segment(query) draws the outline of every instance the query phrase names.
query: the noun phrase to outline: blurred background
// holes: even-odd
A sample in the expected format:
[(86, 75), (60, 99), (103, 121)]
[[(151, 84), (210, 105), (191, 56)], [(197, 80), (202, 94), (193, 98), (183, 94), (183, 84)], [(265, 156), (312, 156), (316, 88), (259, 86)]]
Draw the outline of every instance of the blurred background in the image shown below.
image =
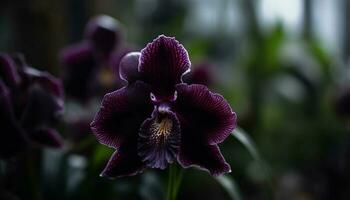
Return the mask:
[[(27, 176), (12, 177), (6, 173), (11, 161), (1, 161), (2, 189), (4, 199), (126, 199), (164, 199), (167, 171), (149, 169), (139, 176), (109, 180), (98, 176), (113, 151), (98, 143), (87, 127), (98, 108), (104, 93), (118, 89), (122, 83), (117, 84), (113, 61), (99, 61), (97, 76), (93, 77), (84, 68), (74, 75), (68, 68), (63, 56), (66, 49), (85, 40), (86, 25), (91, 17), (103, 14), (119, 20), (120, 46), (112, 56), (116, 61), (125, 52), (139, 50), (159, 35), (175, 36), (189, 52), (193, 70), (200, 69), (204, 71), (197, 79), (193, 76), (187, 78), (195, 83), (203, 83), (226, 98), (238, 116), (238, 125), (251, 136), (263, 160), (268, 173), (264, 173), (245, 147), (232, 137), (221, 144), (222, 152), (233, 169), (228, 177), (235, 181), (242, 199), (348, 199), (350, 195), (350, 72), (349, 64), (350, 48), (350, 1), (346, 0), (156, 0), (28, 0), (1, 0), (0, 5), (0, 51), (9, 53), (22, 52), (30, 66), (46, 71), (62, 79), (66, 89), (65, 110), (58, 129), (65, 142), (64, 149), (43, 148), (34, 150), (36, 155), (31, 177)], [(229, 192), (207, 173), (194, 169), (186, 169), (179, 193), (179, 199), (230, 199)], [(80, 83), (98, 82), (99, 86), (80, 99), (70, 90), (76, 83), (68, 83), (70, 75), (79, 80), (88, 79)], [(107, 65), (111, 65), (112, 70), (108, 69)]]

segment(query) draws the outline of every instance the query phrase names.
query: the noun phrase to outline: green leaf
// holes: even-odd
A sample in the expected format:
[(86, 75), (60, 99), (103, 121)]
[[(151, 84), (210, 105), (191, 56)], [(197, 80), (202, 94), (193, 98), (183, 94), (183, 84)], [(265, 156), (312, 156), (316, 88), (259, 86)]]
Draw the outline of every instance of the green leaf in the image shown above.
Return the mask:
[(237, 140), (243, 144), (243, 145), (248, 151), (258, 165), (264, 178), (267, 183), (269, 187), (269, 191), (267, 191), (267, 196), (271, 196), (271, 192), (273, 191), (273, 186), (271, 177), (268, 169), (267, 168), (265, 163), (261, 157), (258, 150), (257, 150), (256, 146), (250, 136), (242, 129), (238, 127), (233, 131), (232, 135), (237, 139)]
[(216, 177), (216, 179), (222, 186), (227, 192), (232, 200), (241, 200), (242, 198), (240, 193), (239, 190), (238, 186), (234, 180), (227, 175), (224, 175)]
[(239, 142), (240, 141), (249, 152), (252, 156), (254, 160), (261, 161), (261, 158), (258, 152), (256, 147), (251, 138), (246, 132), (241, 129), (242, 128), (237, 127), (233, 132), (232, 135), (237, 138)]
[(91, 165), (93, 169), (97, 169), (100, 167), (102, 163), (106, 163), (107, 160), (108, 162), (109, 157), (113, 154), (114, 150), (114, 149), (106, 147), (107, 146), (101, 145), (97, 145), (95, 149), (95, 151), (91, 159)]

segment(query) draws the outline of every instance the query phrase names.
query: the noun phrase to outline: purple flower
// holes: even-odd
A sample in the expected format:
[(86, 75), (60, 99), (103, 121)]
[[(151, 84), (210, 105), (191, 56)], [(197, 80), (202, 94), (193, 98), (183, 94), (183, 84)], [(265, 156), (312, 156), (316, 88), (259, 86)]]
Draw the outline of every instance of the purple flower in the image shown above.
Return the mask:
[(117, 46), (121, 43), (122, 34), (121, 29), (119, 22), (115, 19), (109, 16), (105, 15), (99, 15), (89, 20), (86, 26), (85, 35), (86, 39), (91, 42), (93, 48), (102, 59), (108, 59), (111, 53), (115, 48)]
[(105, 88), (111, 89), (121, 87), (122, 83), (119, 78), (108, 76), (110, 71), (112, 71), (118, 68), (120, 60), (125, 54), (131, 51), (129, 47), (125, 47), (122, 38), (122, 29), (118, 21), (110, 16), (100, 15), (90, 19), (86, 26), (84, 39), (80, 42), (69, 46), (63, 49), (60, 53), (60, 60), (61, 64), (64, 68), (64, 85), (67, 96), (71, 97), (82, 102), (86, 102), (93, 96), (101, 90), (105, 93)]
[(0, 122), (2, 138), (0, 142), (0, 158), (6, 158), (10, 157), (22, 151), (31, 143), (35, 143), (53, 147), (61, 147), (63, 140), (53, 127), (57, 119), (58, 115), (62, 112), (63, 106), (63, 91), (60, 81), (47, 72), (43, 72), (30, 67), (25, 63), (21, 57), (14, 59), (7, 54), (0, 54)]
[(213, 175), (219, 175), (230, 171), (230, 165), (226, 162), (219, 149), (218, 144), (224, 141), (236, 126), (236, 115), (222, 96), (208, 90), (206, 86), (197, 84), (189, 85), (182, 83), (182, 76), (190, 70), (190, 62), (187, 51), (180, 43), (173, 38), (162, 35), (150, 43), (139, 53), (130, 53), (123, 58), (120, 65), (120, 74), (121, 78), (128, 81), (128, 85), (118, 90), (105, 95), (99, 111), (91, 124), (92, 130), (99, 142), (116, 149), (101, 175), (109, 177), (117, 177), (136, 174), (143, 171), (146, 167), (164, 169), (171, 163), (176, 161), (185, 168), (195, 166), (207, 171)]
[(61, 51), (60, 59), (61, 63), (64, 68), (64, 85), (66, 93), (69, 97), (72, 97), (81, 101), (87, 100), (91, 94), (90, 94), (93, 89), (94, 83), (96, 82), (95, 77), (95, 73), (97, 72), (97, 68), (98, 64), (95, 58), (91, 44), (87, 42), (83, 42), (78, 44), (67, 47)]

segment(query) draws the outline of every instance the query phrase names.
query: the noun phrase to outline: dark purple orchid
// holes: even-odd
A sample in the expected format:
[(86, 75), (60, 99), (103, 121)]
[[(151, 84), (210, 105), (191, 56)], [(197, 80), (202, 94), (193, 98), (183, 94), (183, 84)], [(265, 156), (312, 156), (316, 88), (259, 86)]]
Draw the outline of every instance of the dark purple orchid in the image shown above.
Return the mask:
[(80, 101), (86, 101), (98, 91), (101, 90), (121, 87), (122, 83), (120, 79), (108, 75), (113, 73), (109, 73), (115, 70), (115, 66), (119, 66), (120, 59), (131, 50), (123, 44), (121, 27), (118, 21), (110, 16), (101, 15), (91, 18), (86, 26), (85, 37), (83, 41), (65, 48), (61, 51), (60, 58), (61, 63), (64, 68), (64, 82), (65, 90), (67, 95)]
[(97, 70), (97, 62), (94, 56), (92, 47), (88, 42), (85, 42), (70, 46), (66, 48), (61, 52), (61, 56), (60, 58), (61, 62), (64, 67), (64, 85), (66, 94), (71, 97), (75, 98), (81, 101), (84, 101), (89, 98), (90, 93), (93, 87), (95, 80), (95, 74)]
[(99, 142), (116, 149), (101, 175), (109, 177), (117, 177), (136, 174), (143, 171), (146, 167), (163, 169), (176, 160), (185, 168), (192, 166), (196, 166), (214, 175), (230, 172), (230, 165), (226, 162), (219, 149), (218, 144), (224, 141), (236, 126), (236, 115), (222, 96), (208, 90), (206, 86), (197, 84), (189, 85), (182, 83), (182, 76), (190, 70), (190, 61), (186, 49), (173, 38), (161, 35), (140, 52), (130, 53), (123, 58), (120, 64), (120, 77), (128, 82), (128, 85), (118, 90), (105, 95), (99, 111), (91, 124), (92, 130)]
[(102, 59), (108, 60), (111, 54), (117, 45), (118, 46), (121, 42), (122, 38), (122, 34), (121, 29), (119, 22), (115, 19), (109, 16), (105, 15), (100, 15), (90, 19), (86, 26), (85, 35), (87, 39), (91, 44), (93, 48), (96, 52), (98, 56)]
[(30, 67), (24, 62), (22, 58), (17, 56), (15, 60), (7, 54), (0, 54), (0, 122), (2, 138), (0, 142), (0, 158), (8, 158), (23, 150), (31, 143), (35, 143), (53, 147), (62, 147), (62, 139), (53, 127), (54, 124), (57, 120), (58, 115), (62, 112), (63, 106), (63, 91), (60, 81), (48, 73), (40, 71)]

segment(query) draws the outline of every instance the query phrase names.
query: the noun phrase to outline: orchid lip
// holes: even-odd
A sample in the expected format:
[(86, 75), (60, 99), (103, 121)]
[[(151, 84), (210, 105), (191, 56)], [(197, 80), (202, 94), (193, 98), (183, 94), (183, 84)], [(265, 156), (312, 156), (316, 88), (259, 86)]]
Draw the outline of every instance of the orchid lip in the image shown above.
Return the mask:
[(152, 117), (146, 120), (141, 127), (139, 135), (138, 144), (138, 153), (142, 160), (148, 167), (155, 168), (165, 169), (169, 164), (176, 160), (179, 148), (180, 142), (180, 126), (176, 116), (170, 109), (167, 105), (162, 105), (154, 110)]

